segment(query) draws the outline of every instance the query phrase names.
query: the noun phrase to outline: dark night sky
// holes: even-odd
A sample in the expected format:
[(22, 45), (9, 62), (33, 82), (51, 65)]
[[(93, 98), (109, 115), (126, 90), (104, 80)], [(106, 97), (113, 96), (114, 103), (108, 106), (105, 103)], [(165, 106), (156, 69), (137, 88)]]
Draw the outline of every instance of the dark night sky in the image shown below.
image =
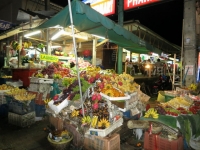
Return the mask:
[[(177, 45), (181, 46), (182, 36), (182, 31), (183, 11), (183, 0), (166, 0), (163, 2), (152, 5), (147, 5), (149, 6), (134, 9), (124, 12), (124, 21), (133, 20), (139, 20), (141, 24), (142, 24), (150, 29), (156, 33), (170, 42)], [(68, 5), (68, 4), (67, 0), (49, 0), (54, 3), (55, 3), (64, 7), (64, 6)], [(117, 22), (118, 15), (112, 15), (114, 16), (110, 16), (108, 17), (116, 22)]]

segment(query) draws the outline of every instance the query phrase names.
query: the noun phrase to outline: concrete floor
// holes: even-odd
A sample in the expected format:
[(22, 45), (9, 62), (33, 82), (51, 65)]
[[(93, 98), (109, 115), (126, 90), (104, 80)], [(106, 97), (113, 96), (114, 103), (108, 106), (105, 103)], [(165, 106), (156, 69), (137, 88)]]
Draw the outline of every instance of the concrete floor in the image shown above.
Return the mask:
[[(1, 119), (0, 126), (0, 150), (52, 150), (54, 149), (49, 143), (47, 139), (48, 133), (43, 129), (46, 128), (49, 124), (49, 120), (44, 118), (44, 119), (40, 121), (38, 121), (31, 125), (32, 126), (22, 128), (8, 123), (7, 119), (3, 118), (5, 119)], [(120, 135), (121, 143), (121, 150), (134, 150), (134, 147), (130, 145), (125, 141), (132, 136), (132, 131), (126, 127), (126, 121), (119, 132), (118, 132), (121, 136)], [(72, 146), (67, 150), (84, 150), (80, 148), (76, 148)]]

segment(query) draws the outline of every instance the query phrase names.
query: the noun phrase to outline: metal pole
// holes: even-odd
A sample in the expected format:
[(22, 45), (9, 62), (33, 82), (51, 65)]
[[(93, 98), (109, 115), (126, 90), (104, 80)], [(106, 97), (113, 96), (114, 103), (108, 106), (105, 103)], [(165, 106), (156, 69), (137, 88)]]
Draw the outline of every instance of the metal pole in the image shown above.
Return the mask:
[(82, 94), (81, 85), (80, 77), (78, 64), (77, 51), (76, 43), (74, 31), (73, 19), (72, 14), (71, 6), (71, 2), (72, 1), (68, 0), (68, 4), (70, 17), (71, 26), (72, 32), (73, 43), (74, 49), (75, 58), (76, 64), (77, 73), (78, 77), (78, 81), (80, 93), (81, 101), (82, 104), (81, 104), (83, 116), (85, 116), (84, 113), (83, 98)]
[(182, 82), (183, 78), (183, 49), (184, 43), (183, 45), (184, 41), (184, 36), (183, 38), (184, 34), (184, 29), (183, 31), (184, 27), (184, 18), (183, 21), (183, 23), (182, 27), (183, 25), (182, 34), (182, 41), (181, 54), (180, 66), (181, 64), (180, 68), (181, 66), (180, 71), (180, 82), (181, 86), (180, 84), (181, 88), (183, 86)]
[[(118, 67), (117, 71), (119, 75), (120, 74), (122, 73), (122, 63), (123, 49), (122, 47), (118, 47), (117, 60), (117, 69)], [(124, 16), (123, 5), (124, 1), (123, 0), (119, 0), (119, 4), (118, 15), (118, 24), (123, 27), (123, 22), (124, 18), (123, 14)]]

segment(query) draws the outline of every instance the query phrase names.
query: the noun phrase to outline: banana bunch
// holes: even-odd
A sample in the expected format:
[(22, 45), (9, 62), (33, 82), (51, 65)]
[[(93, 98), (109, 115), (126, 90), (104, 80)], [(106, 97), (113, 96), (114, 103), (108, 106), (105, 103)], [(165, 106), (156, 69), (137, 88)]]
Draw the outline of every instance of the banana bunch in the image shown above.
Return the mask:
[(29, 48), (30, 46), (31, 48), (32, 44), (29, 40), (28, 45)]
[(45, 106), (47, 108), (48, 108), (48, 104), (51, 100), (52, 99), (48, 98), (44, 100)]
[(190, 84), (189, 88), (188, 86), (189, 90), (195, 91), (197, 89), (197, 85), (193, 83), (191, 84)]
[(26, 101), (35, 99), (36, 95), (37, 94), (26, 93), (25, 94), (15, 95), (14, 96), (15, 99), (21, 101)]
[(88, 124), (88, 126), (91, 122), (91, 117), (90, 116), (87, 116), (83, 117), (81, 121), (83, 125), (84, 124)]
[(27, 42), (25, 42), (24, 41), (23, 46), (25, 49), (28, 48), (29, 48), (29, 46)]
[(103, 128), (104, 129), (109, 127), (110, 125), (110, 123), (107, 119), (103, 118), (98, 122), (98, 127), (101, 128)]
[(75, 110), (73, 110), (71, 114), (71, 117), (77, 117), (79, 115), (79, 111)]
[(158, 111), (153, 108), (151, 108), (145, 113), (144, 117), (147, 118), (152, 118), (157, 119), (159, 116), (160, 115), (156, 112)]
[(93, 116), (92, 120), (91, 121), (91, 126), (92, 128), (96, 128), (96, 127), (98, 120), (98, 116)]

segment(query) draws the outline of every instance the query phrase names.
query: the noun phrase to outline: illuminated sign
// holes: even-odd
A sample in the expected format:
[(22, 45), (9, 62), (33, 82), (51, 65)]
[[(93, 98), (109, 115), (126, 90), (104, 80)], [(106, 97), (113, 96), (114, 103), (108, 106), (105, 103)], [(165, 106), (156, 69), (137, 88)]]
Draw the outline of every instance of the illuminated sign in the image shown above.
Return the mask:
[(42, 60), (52, 62), (58, 62), (58, 57), (57, 56), (53, 56), (44, 54), (40, 54), (40, 60)]
[(124, 0), (124, 10), (126, 10), (134, 8), (139, 7), (150, 4), (157, 2), (160, 2), (162, 0)]
[(12, 23), (6, 21), (0, 20), (0, 30), (6, 30), (12, 27)]
[(102, 15), (107, 16), (115, 14), (115, 0), (87, 0), (83, 2), (86, 3), (90, 3), (91, 8), (95, 9), (97, 11), (102, 14)]

